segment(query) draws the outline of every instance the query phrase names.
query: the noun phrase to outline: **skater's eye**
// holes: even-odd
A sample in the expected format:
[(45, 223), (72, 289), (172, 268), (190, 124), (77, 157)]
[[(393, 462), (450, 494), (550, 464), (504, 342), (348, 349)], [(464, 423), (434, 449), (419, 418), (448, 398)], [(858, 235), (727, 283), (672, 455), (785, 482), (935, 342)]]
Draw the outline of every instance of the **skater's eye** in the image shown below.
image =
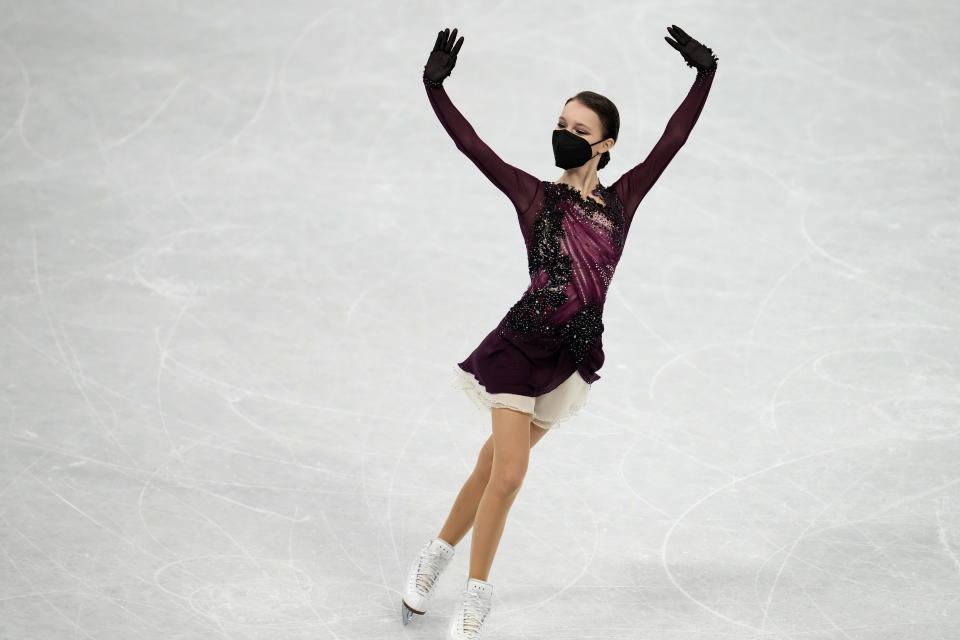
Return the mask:
[[(578, 130), (574, 130), (577, 131), (575, 132), (581, 135), (588, 135), (588, 133), (583, 131)], [(558, 122), (557, 127), (562, 128), (566, 128), (560, 122), (559, 124)]]

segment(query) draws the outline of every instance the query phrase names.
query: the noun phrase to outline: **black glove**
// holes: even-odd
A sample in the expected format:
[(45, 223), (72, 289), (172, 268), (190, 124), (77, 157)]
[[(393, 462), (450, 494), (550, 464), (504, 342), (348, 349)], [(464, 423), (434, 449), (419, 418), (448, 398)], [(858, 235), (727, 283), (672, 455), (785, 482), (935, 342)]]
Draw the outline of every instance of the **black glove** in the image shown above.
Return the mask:
[(462, 36), (454, 47), (457, 33), (456, 27), (451, 34), (449, 27), (443, 31), (439, 32), (433, 49), (424, 67), (423, 78), (425, 84), (432, 87), (439, 88), (445, 78), (449, 76), (455, 65), (457, 56), (464, 40)]
[(698, 75), (716, 70), (718, 58), (713, 53), (711, 48), (705, 46), (685, 33), (682, 29), (673, 24), (667, 30), (676, 42), (667, 37), (664, 38), (672, 47), (679, 51), (686, 61), (688, 66), (697, 68)]

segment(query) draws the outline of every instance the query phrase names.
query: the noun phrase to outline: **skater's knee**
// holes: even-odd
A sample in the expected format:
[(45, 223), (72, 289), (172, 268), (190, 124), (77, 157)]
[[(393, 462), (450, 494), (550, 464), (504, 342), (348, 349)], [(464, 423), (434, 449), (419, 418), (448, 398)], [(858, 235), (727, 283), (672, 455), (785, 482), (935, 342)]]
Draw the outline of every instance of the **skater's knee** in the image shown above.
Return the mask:
[(523, 483), (526, 471), (526, 465), (517, 463), (515, 464), (494, 464), (491, 470), (491, 474), (487, 488), (502, 496), (507, 496), (515, 494), (519, 491)]

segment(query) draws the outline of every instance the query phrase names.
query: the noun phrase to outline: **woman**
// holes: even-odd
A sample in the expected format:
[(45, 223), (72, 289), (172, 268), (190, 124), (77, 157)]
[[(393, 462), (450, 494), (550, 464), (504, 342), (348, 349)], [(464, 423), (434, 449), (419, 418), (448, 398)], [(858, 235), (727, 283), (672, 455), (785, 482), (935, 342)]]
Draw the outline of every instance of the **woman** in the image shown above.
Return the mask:
[(448, 631), (448, 639), (478, 638), (490, 608), (493, 589), (487, 579), (509, 510), (525, 477), (531, 447), (555, 424), (572, 416), (583, 404), (604, 360), (602, 312), (607, 291), (638, 205), (688, 137), (705, 103), (718, 64), (713, 52), (673, 24), (666, 40), (697, 72), (693, 85), (647, 158), (608, 187), (601, 185), (596, 172), (608, 163), (620, 129), (617, 108), (605, 97), (586, 90), (567, 100), (552, 135), (555, 163), (564, 170), (556, 182), (543, 181), (503, 161), (483, 142), (448, 97), (441, 83), (450, 75), (464, 39), (455, 42), (458, 29), (440, 31), (423, 72), (424, 87), (436, 115), (457, 146), (513, 203), (527, 250), (530, 285), (495, 328), (455, 370), (455, 381), (481, 408), (490, 408), (493, 432), (480, 451), (476, 467), (463, 486), (439, 535), (424, 545), (409, 572), (402, 603), (403, 623), (425, 611), (439, 576), (453, 556), (455, 546), (473, 525), (469, 577)]

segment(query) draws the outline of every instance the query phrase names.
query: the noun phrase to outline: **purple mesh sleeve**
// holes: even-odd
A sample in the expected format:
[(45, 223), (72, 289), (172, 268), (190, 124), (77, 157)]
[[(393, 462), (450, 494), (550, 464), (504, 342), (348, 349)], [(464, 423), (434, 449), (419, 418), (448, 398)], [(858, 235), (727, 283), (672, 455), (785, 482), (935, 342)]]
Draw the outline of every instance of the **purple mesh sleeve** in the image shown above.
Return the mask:
[[(522, 222), (533, 215), (530, 210), (540, 184), (537, 178), (503, 161), (478, 135), (466, 119), (452, 102), (443, 87), (432, 87), (424, 84), (430, 102), (439, 120), (454, 142), (457, 148), (469, 158), (491, 182), (511, 200)], [(529, 224), (523, 225), (525, 233)]]
[(688, 93), (668, 122), (662, 135), (645, 160), (621, 176), (611, 187), (615, 190), (623, 205), (626, 229), (630, 226), (633, 216), (641, 201), (685, 142), (698, 119), (710, 90), (716, 70), (708, 73), (698, 73)]

